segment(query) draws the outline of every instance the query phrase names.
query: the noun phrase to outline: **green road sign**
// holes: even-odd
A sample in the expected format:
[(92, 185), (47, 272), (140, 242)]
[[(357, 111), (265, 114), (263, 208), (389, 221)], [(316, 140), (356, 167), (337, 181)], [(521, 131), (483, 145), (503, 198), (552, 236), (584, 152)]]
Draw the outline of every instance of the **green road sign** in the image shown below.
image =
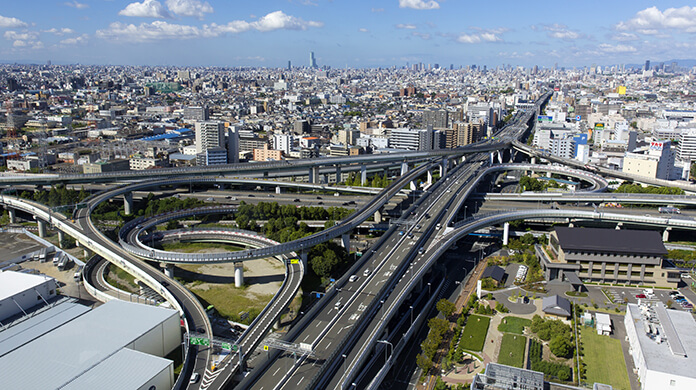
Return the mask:
[(221, 348), (224, 350), (229, 350), (233, 352), (237, 352), (238, 350), (238, 346), (230, 343), (226, 343), (224, 342), (222, 343), (221, 344)]
[(190, 338), (190, 344), (193, 345), (200, 345), (209, 346), (210, 344), (210, 340), (206, 338), (197, 337), (194, 337)]

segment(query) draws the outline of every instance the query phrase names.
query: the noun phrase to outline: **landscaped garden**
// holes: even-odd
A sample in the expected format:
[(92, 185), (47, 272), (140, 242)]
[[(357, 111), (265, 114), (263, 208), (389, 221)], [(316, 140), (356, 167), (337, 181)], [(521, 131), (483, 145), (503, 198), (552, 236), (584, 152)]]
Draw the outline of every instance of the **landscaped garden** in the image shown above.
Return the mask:
[(580, 339), (582, 343), (583, 356), (583, 360), (586, 365), (586, 379), (587, 383), (601, 383), (610, 385), (615, 389), (622, 390), (630, 390), (630, 384), (621, 345), (620, 340), (614, 339), (608, 336), (598, 335), (592, 327), (580, 327), (581, 332)]
[(509, 334), (504, 334), (502, 340), (500, 351), (498, 357), (498, 363), (512, 366), (522, 368), (524, 364), (525, 350), (527, 338), (521, 335)]

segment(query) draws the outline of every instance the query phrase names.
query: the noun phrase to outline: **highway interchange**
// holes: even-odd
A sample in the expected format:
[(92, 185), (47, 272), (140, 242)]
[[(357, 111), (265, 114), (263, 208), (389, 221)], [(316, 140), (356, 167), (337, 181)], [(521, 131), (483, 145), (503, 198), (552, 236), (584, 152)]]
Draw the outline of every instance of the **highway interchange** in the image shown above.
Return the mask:
[[(423, 288), (421, 280), (444, 250), (468, 231), (486, 224), (500, 223), (503, 219), (480, 220), (470, 226), (461, 220), (452, 228), (461, 207), (484, 174), (486, 166), (490, 164), (489, 154), (473, 152), (493, 150), (515, 141), (527, 128), (527, 123), (536, 116), (536, 111), (515, 115), (515, 121), (495, 137), (467, 151), (466, 161), (456, 165), (440, 180), (421, 194), (399, 220), (367, 254), (328, 290), (324, 298), (296, 324), (284, 339), (306, 351), (311, 349), (311, 354), (295, 355), (270, 348), (267, 363), (258, 358), (251, 373), (238, 387), (259, 389), (316, 388), (343, 389), (353, 385), (357, 374), (371, 355), (376, 344), (383, 348), (388, 344), (378, 339), (389, 334), (384, 331), (391, 317), (418, 287)], [(105, 251), (120, 259), (108, 259), (126, 268), (134, 267), (147, 276), (146, 281), (152, 289), (171, 296), (180, 306), (189, 330), (202, 329), (205, 334), (212, 334), (212, 328), (205, 312), (194, 296), (181, 285), (104, 236), (92, 223), (88, 215), (99, 203), (119, 195), (161, 184), (153, 182), (119, 186), (114, 190), (105, 191), (89, 199), (89, 207), (76, 210), (74, 223), (58, 214), (52, 214), (43, 206), (22, 201), (2, 201), (7, 205), (45, 216), (59, 228), (80, 237), (79, 243), (96, 252)], [(422, 165), (406, 174), (395, 187), (384, 191), (364, 205), (358, 205), (358, 211), (340, 226), (316, 234), (303, 242), (286, 245), (253, 256), (264, 256), (286, 253), (300, 248), (305, 249), (349, 231), (382, 207), (406, 184), (439, 165), (450, 166), (447, 161), (436, 161), (442, 154), (427, 153), (419, 156)], [(193, 364), (186, 364), (182, 377), (184, 381), (195, 371), (207, 380), (202, 388), (222, 388), (231, 385), (239, 360), (230, 359), (227, 365), (211, 375), (209, 369), (211, 348), (193, 347), (188, 348)], [(264, 317), (262, 326), (252, 326), (239, 342), (245, 356), (260, 345), (266, 332), (287, 300), (277, 295), (265, 310), (268, 316)], [(285, 284), (300, 284), (292, 275), (303, 275), (300, 270), (293, 270), (288, 266)], [(178, 178), (166, 180), (181, 183), (193, 179)], [(292, 297), (296, 291), (280, 288)], [(549, 94), (538, 100), (538, 106), (544, 103)], [(588, 202), (605, 199), (599, 195)], [(303, 267), (303, 262), (294, 262), (295, 267)], [(337, 201), (325, 196), (326, 203)], [(571, 214), (556, 210), (557, 215)], [(81, 179), (63, 177), (68, 181)], [(171, 178), (172, 173), (161, 177)], [(551, 216), (555, 210), (547, 210)], [(188, 388), (201, 386), (203, 382)], [(508, 198), (503, 202), (514, 202)]]

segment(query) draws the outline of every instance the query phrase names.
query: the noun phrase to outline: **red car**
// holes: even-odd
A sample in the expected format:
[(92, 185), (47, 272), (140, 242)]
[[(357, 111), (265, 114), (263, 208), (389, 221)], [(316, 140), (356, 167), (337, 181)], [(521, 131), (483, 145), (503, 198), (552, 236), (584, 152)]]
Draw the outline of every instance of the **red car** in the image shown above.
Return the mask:
[(647, 296), (643, 294), (640, 294), (636, 295), (636, 298), (643, 299), (647, 298), (645, 297)]

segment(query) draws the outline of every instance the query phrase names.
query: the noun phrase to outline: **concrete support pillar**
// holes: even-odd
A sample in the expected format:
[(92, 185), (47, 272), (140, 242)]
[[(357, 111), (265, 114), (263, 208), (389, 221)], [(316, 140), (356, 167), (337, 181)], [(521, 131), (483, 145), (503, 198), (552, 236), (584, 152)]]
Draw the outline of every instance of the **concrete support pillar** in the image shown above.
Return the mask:
[(128, 192), (123, 195), (124, 197), (124, 215), (128, 215), (132, 214), (133, 208), (133, 199), (132, 192)]
[(85, 248), (83, 250), (83, 255), (84, 259), (87, 259), (91, 257), (91, 251), (89, 249)]
[(174, 276), (174, 265), (170, 263), (161, 263), (164, 273), (167, 277), (173, 278)]
[(380, 211), (378, 209), (374, 214), (374, 219), (375, 223), (381, 223), (382, 221), (382, 215)]
[(569, 222), (568, 225), (569, 228), (573, 228), (574, 227), (574, 223), (573, 222)]
[(244, 284), (243, 264), (241, 263), (235, 263), (235, 269), (234, 273), (235, 285), (236, 288), (241, 288)]
[(275, 191), (276, 194), (281, 194), (281, 188), (280, 186), (276, 186)]
[(46, 237), (47, 233), (47, 222), (46, 222), (42, 220), (37, 220), (39, 237), (43, 238)]
[(364, 187), (367, 181), (367, 169), (366, 165), (362, 165), (361, 168), (361, 185)]
[(16, 213), (15, 209), (8, 209), (8, 211), (10, 223), (16, 223)]
[(503, 228), (503, 245), (508, 245), (509, 239), (509, 226), (510, 226), (508, 222), (505, 222)]
[(404, 161), (404, 162), (401, 163), (401, 176), (402, 176), (408, 173), (409, 170), (408, 163)]
[(409, 188), (413, 191), (417, 190), (417, 187), (414, 181), (410, 181), (409, 186)]
[(670, 232), (672, 228), (671, 227), (668, 227), (663, 231), (662, 240), (663, 238), (663, 242), (667, 242), (669, 239), (669, 232)]
[(427, 184), (430, 185), (432, 184), (433, 178), (432, 172), (429, 169), (427, 172)]
[(384, 178), (388, 178), (389, 176), (389, 168), (385, 168), (383, 171), (383, 176)]
[(300, 254), (300, 259), (302, 262), (305, 268), (305, 270), (308, 266), (308, 252), (304, 251), (301, 251)]
[(623, 224), (624, 223), (620, 222), (618, 223), (617, 224), (615, 229), (617, 230), (620, 230), (623, 225)]
[(318, 184), (319, 180), (319, 167), (310, 167), (309, 170), (309, 175), (308, 182), (314, 184)]
[(490, 152), (490, 165), (493, 165), (494, 161), (494, 152)]
[(546, 176), (549, 178), (553, 177), (552, 176), (552, 173), (551, 172), (547, 172)]
[(531, 157), (531, 164), (536, 164), (536, 157)]
[(270, 177), (269, 176), (269, 172), (268, 171), (264, 171), (263, 173), (263, 177), (266, 178)]
[(499, 163), (503, 163), (503, 155), (501, 151), (499, 150), (498, 149), (497, 154)]
[(62, 244), (65, 238), (65, 235), (63, 231), (58, 230), (58, 235), (59, 247), (62, 248), (63, 248), (63, 244)]
[(464, 155), (461, 157), (461, 161), (459, 162), (464, 163), (466, 162), (466, 155)]
[(336, 165), (335, 182), (336, 183), (342, 182), (342, 176), (341, 167), (340, 165)]
[(347, 252), (350, 253), (350, 234), (348, 233), (341, 235), (341, 244), (344, 249), (346, 249)]
[(441, 162), (441, 177), (444, 177), (447, 173), (450, 166), (450, 160), (446, 158)]
[(445, 170), (443, 166), (441, 165), (439, 165), (439, 172), (440, 178), (444, 177)]

